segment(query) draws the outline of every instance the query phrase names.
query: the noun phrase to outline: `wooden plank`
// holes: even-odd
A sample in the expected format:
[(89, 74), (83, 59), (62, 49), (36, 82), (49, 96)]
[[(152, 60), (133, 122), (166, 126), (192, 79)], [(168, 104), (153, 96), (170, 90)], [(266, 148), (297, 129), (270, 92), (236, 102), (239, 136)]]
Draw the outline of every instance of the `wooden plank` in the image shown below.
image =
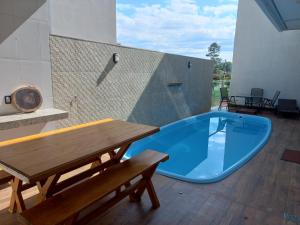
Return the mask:
[(99, 217), (100, 214), (106, 211), (110, 208), (116, 204), (121, 200), (131, 194), (138, 186), (143, 185), (144, 185), (145, 180), (141, 180), (128, 187), (123, 191), (118, 193), (115, 197), (111, 198), (110, 200), (106, 202), (102, 205), (87, 215), (82, 218), (78, 221), (76, 221), (76, 225), (85, 225), (93, 219), (97, 217)]
[(23, 142), (18, 142), (0, 147), (0, 165), (3, 166), (3, 169), (27, 183), (30, 183), (45, 179), (52, 175), (71, 167), (77, 167), (94, 161), (99, 155), (107, 153), (113, 150), (128, 144), (159, 131), (159, 128), (150, 126), (137, 124), (116, 120), (104, 123), (72, 130), (54, 135), (47, 136)]
[(8, 140), (0, 142), (0, 147), (2, 147), (12, 145), (19, 143), (23, 143), (29, 141), (40, 139), (42, 138), (51, 136), (68, 132), (73, 130), (77, 130), (86, 127), (98, 125), (104, 123), (113, 121), (113, 119), (109, 118), (101, 120), (100, 120), (82, 124), (76, 125), (69, 127), (57, 129), (49, 131), (36, 134), (18, 138)]
[[(59, 224), (68, 218), (70, 218), (74, 215), (120, 187), (129, 181), (153, 168), (155, 165), (168, 159), (168, 155), (154, 151), (146, 150), (146, 151), (135, 157), (122, 163), (118, 164), (102, 173), (61, 193), (22, 213), (21, 216), (34, 225), (38, 225)], [(153, 186), (151, 188), (151, 200), (155, 197)]]

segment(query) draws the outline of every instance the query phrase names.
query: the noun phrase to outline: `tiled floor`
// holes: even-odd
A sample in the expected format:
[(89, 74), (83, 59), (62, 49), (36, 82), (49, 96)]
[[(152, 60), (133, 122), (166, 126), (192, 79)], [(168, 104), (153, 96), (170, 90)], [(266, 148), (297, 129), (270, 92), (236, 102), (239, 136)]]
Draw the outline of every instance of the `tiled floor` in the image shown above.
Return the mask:
[[(89, 224), (114, 225), (123, 225), (127, 224), (134, 225), (165, 225), (169, 224), (176, 225), (190, 225), (233, 224), (238, 225), (247, 224), (268, 225), (285, 224), (292, 225), (297, 223), (289, 222), (284, 219), (284, 213), (300, 216), (300, 165), (283, 161), (280, 158), (285, 148), (296, 149), (300, 150), (300, 121), (273, 117), (272, 115), (267, 115), (273, 120), (273, 132), (270, 141), (259, 154), (243, 167), (223, 181), (217, 183), (204, 185), (194, 184), (182, 182), (158, 175), (154, 175), (154, 184), (161, 202), (161, 207), (156, 210), (150, 210), (151, 205), (147, 195), (144, 195), (142, 202), (138, 204), (134, 203), (129, 203), (126, 199)], [(9, 202), (10, 192), (9, 188), (5, 188), (0, 191), (0, 224), (7, 225), (17, 224), (16, 215), (12, 215), (8, 213), (6, 208)], [(28, 198), (35, 193), (31, 190), (25, 194)], [(32, 201), (28, 199), (29, 205)]]

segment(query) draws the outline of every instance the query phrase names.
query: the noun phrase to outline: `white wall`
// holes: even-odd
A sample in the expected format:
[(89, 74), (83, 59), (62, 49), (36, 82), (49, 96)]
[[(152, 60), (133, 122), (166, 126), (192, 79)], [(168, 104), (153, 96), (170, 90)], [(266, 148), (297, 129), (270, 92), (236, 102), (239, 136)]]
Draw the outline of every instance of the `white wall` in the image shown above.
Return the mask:
[(116, 43), (116, 4), (115, 0), (50, 0), (51, 34), (56, 35), (75, 38), (92, 41), (110, 43)]
[(300, 31), (292, 31), (278, 32), (254, 1), (244, 0), (240, 0), (239, 5), (236, 32), (234, 53), (233, 60), (233, 66), (231, 90), (231, 95), (249, 95), (251, 87), (259, 87), (265, 89), (265, 97), (272, 97), (276, 90), (281, 91), (280, 98), (296, 98), (300, 106), (300, 59), (299, 55), (300, 51)]
[[(40, 89), (44, 98), (42, 108), (49, 108), (53, 107), (53, 101), (51, 71), (49, 41), (50, 28), (53, 34), (94, 41), (116, 43), (116, 27), (115, 0), (0, 0), (0, 116), (18, 112), (13, 106), (4, 104), (4, 95), (11, 95), (13, 91), (21, 85), (34, 85)], [(44, 124), (40, 124), (13, 129), (5, 131), (0, 131), (0, 141), (31, 134), (55, 128), (56, 124), (55, 122)]]
[[(49, 23), (48, 2), (44, 0), (1, 0), (0, 3), (0, 115), (13, 113), (17, 111), (13, 106), (4, 104), (4, 96), (12, 94), (13, 91), (21, 85), (34, 85), (40, 89), (44, 100), (42, 108), (48, 108), (53, 107), (50, 56), (49, 47)], [(21, 136), (27, 134), (35, 133), (39, 132), (45, 128), (45, 124), (35, 126), (31, 126), (13, 130), (0, 132), (0, 140)]]
[(12, 94), (15, 89), (23, 84), (34, 85), (41, 89), (44, 100), (43, 107), (46, 108), (52, 107), (53, 101), (52, 96), (51, 73), (49, 46), (49, 26), (48, 3), (42, 0), (24, 0), (20, 1), (16, 0), (1, 0), (0, 3), (0, 99), (0, 114), (12, 113), (17, 111), (10, 105), (5, 105), (3, 96)]

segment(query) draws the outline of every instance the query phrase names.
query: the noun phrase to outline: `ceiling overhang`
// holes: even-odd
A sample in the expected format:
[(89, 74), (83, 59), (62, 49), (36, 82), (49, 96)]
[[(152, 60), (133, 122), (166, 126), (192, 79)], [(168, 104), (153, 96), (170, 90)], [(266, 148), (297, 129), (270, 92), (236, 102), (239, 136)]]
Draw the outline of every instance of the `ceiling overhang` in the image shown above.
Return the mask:
[(294, 30), (300, 30), (300, 0), (256, 0), (257, 4), (258, 4), (265, 14), (279, 31)]

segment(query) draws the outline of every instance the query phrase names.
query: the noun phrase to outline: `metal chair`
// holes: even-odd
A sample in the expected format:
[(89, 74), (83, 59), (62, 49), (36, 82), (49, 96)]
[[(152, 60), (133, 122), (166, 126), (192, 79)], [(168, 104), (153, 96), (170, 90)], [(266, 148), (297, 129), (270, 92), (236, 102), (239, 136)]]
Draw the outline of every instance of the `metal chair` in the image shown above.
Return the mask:
[(264, 98), (264, 108), (275, 109), (275, 105), (278, 98), (280, 94), (280, 91), (277, 90), (274, 95), (272, 99)]
[[(223, 103), (226, 103), (226, 107), (228, 110), (229, 105), (231, 104), (235, 104), (235, 101), (233, 96), (229, 97), (228, 93), (228, 89), (224, 87), (222, 87), (221, 89), (220, 87), (221, 99), (220, 97), (220, 102), (218, 110), (220, 111), (222, 108)], [(233, 98), (233, 102), (232, 100)]]
[(263, 99), (264, 90), (261, 88), (252, 88), (251, 91), (251, 97), (246, 99), (246, 105), (251, 107), (255, 107), (262, 108), (264, 104), (264, 97)]

